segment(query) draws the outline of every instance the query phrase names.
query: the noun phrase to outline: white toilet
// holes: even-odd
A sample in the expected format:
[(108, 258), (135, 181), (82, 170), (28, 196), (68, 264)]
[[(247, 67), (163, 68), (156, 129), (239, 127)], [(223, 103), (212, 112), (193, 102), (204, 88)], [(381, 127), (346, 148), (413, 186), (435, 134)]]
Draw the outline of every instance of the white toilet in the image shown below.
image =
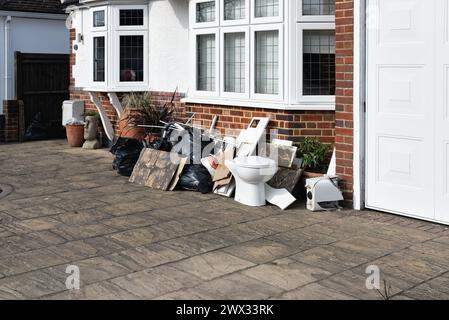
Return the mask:
[(263, 206), (266, 204), (265, 185), (277, 172), (278, 168), (274, 160), (257, 156), (250, 156), (248, 157), (238, 157), (233, 160), (226, 160), (225, 164), (234, 176), (236, 183), (235, 200), (245, 205), (252, 206)]

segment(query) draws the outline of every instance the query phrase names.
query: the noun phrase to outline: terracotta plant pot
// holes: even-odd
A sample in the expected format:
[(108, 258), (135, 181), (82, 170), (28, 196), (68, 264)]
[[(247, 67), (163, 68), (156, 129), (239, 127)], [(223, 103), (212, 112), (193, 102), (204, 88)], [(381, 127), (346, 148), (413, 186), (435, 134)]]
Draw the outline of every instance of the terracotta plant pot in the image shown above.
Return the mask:
[(135, 126), (134, 124), (129, 123), (128, 117), (125, 113), (119, 120), (119, 135), (120, 137), (133, 139), (141, 140), (145, 138), (146, 134), (145, 128)]
[(161, 138), (162, 135), (159, 133), (147, 133), (144, 138), (144, 140), (148, 143), (152, 143)]
[(82, 125), (66, 125), (66, 132), (68, 143), (70, 147), (82, 147), (84, 142), (84, 126)]
[(324, 175), (324, 173), (318, 173), (306, 171), (305, 172), (304, 170), (302, 178), (303, 177), (305, 179), (315, 178), (320, 177)]

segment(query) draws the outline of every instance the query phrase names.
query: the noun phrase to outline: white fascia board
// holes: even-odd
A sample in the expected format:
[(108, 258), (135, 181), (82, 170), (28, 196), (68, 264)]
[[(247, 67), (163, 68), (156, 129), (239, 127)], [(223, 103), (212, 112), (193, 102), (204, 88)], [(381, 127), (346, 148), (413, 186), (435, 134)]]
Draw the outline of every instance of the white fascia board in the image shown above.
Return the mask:
[(131, 5), (136, 4), (143, 4), (147, 3), (152, 0), (81, 0), (80, 3), (81, 4), (87, 5), (95, 3), (99, 3), (103, 5), (108, 4), (120, 4), (124, 5), (129, 4)]

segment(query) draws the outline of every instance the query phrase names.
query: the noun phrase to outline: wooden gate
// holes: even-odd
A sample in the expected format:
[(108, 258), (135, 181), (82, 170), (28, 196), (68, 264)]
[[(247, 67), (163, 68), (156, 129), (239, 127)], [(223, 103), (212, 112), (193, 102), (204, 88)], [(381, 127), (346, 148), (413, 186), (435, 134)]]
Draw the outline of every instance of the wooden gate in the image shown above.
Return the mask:
[(24, 122), (23, 127), (27, 128), (31, 123), (36, 114), (40, 112), (44, 123), (48, 125), (50, 129), (50, 137), (63, 137), (64, 131), (61, 124), (62, 120), (62, 102), (69, 99), (69, 87), (70, 83), (69, 68), (69, 54), (38, 54), (15, 52), (15, 79), (16, 99), (24, 101)]

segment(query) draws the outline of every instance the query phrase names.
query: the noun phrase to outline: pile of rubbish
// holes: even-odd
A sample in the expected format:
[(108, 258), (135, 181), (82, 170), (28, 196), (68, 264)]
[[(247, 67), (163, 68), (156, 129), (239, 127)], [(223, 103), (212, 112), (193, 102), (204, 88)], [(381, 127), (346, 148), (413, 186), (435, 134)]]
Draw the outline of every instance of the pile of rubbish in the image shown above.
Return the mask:
[(210, 129), (206, 130), (190, 125), (176, 122), (163, 124), (161, 137), (150, 143), (133, 139), (119, 138), (110, 151), (115, 155), (113, 166), (119, 174), (130, 177), (129, 182), (163, 191), (186, 190), (207, 193), (213, 193), (227, 197), (234, 197), (236, 201), (249, 206), (263, 206), (268, 202), (277, 206), (284, 210), (296, 201), (296, 198), (292, 195), (302, 176), (301, 161), (296, 158), (297, 150), (292, 141), (273, 139), (270, 144), (265, 142), (265, 134), (270, 118), (253, 118), (247, 129), (241, 131), (237, 138), (231, 136), (222, 138), (214, 134), (213, 129), (216, 119)]

